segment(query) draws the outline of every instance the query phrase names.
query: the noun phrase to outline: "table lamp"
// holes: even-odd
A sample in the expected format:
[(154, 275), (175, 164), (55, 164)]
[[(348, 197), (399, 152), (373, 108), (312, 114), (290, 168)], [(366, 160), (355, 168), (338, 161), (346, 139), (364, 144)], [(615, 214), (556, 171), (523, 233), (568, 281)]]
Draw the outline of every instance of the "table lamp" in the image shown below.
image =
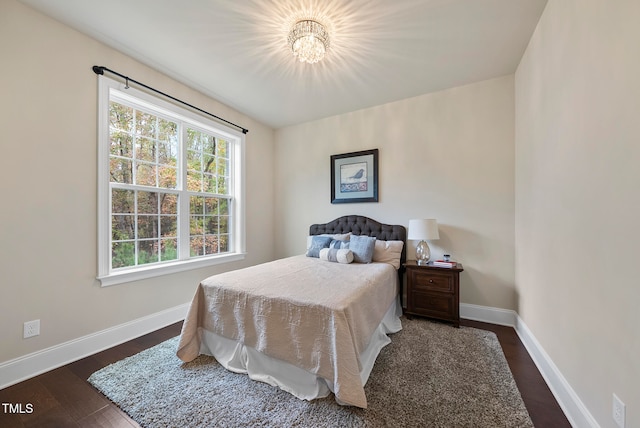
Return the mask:
[(435, 240), (439, 239), (439, 235), (437, 221), (436, 219), (412, 219), (409, 223), (407, 240), (420, 240), (416, 248), (416, 260), (418, 265), (427, 265), (431, 256), (429, 247), (426, 241), (429, 240)]

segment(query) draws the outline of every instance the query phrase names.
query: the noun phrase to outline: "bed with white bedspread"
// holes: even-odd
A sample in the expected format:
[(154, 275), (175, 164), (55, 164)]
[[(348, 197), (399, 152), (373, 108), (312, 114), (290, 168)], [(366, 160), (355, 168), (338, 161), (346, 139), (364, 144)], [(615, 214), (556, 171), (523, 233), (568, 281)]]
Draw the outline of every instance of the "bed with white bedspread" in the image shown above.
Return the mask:
[[(364, 388), (378, 353), (390, 340), (387, 334), (401, 330), (400, 281), (406, 233), (404, 227), (385, 225), (361, 216), (345, 216), (326, 224), (310, 226), (310, 234), (336, 237), (375, 236), (376, 252), (371, 263), (338, 263), (304, 255), (290, 257), (206, 278), (198, 286), (183, 326), (177, 354), (184, 361), (191, 361), (200, 354), (213, 355), (226, 369), (247, 374), (252, 378), (277, 386), (302, 399), (313, 399), (334, 393), (339, 404), (367, 407)], [(391, 252), (385, 250), (398, 241), (403, 242)], [(389, 254), (397, 255), (397, 260), (390, 259)]]

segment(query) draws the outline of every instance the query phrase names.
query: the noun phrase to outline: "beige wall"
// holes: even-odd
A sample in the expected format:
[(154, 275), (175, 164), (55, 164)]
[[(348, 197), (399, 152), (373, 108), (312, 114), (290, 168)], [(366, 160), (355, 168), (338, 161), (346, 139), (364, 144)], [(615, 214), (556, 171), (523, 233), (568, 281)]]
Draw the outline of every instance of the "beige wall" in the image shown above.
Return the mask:
[[(0, 128), (1, 132), (0, 181), (2, 188), (2, 208), (0, 212), (0, 340), (0, 363), (23, 355), (189, 302), (200, 279), (216, 272), (271, 260), (274, 254), (273, 237), (273, 152), (274, 130), (186, 87), (115, 51), (12, 0), (3, 0), (0, 4)], [(96, 163), (97, 77), (90, 69), (95, 64), (107, 66), (250, 129), (246, 139), (247, 195), (247, 260), (222, 267), (212, 267), (148, 280), (102, 288), (95, 279), (97, 273), (96, 234)], [(41, 336), (22, 340), (23, 321), (41, 319)]]
[(550, 0), (516, 74), (516, 281), (521, 300), (518, 312), (601, 427), (612, 427), (612, 393), (616, 393), (627, 405), (627, 427), (640, 427), (640, 288), (635, 265), (639, 256), (640, 172), (640, 1)]
[[(441, 239), (430, 244), (437, 257), (448, 251), (456, 259), (464, 263), (461, 297), (462, 302), (516, 310), (518, 298), (514, 285), (514, 109), (513, 75), (285, 128), (276, 131), (276, 179), (277, 256), (304, 253), (309, 224), (329, 221), (341, 215), (352, 214), (365, 215), (383, 222), (407, 225), (411, 218), (435, 218), (439, 221)], [(379, 148), (379, 203), (330, 204), (330, 155)], [(415, 242), (410, 242), (409, 258), (415, 255)]]

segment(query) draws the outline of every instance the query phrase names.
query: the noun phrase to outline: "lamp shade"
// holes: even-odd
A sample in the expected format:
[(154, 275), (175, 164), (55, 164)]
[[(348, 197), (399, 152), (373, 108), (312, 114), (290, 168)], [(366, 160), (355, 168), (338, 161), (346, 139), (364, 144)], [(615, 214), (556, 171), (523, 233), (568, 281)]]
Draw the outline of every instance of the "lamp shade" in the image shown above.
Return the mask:
[(435, 240), (439, 239), (439, 235), (437, 221), (436, 219), (413, 219), (409, 221), (408, 234), (407, 239), (412, 240)]

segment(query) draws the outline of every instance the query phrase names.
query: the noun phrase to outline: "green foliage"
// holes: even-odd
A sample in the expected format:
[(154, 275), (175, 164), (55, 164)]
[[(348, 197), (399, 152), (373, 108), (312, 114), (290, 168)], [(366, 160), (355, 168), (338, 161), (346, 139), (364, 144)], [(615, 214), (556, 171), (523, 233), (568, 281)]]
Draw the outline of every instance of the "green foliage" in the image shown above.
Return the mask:
[(112, 267), (117, 268), (135, 266), (135, 244), (132, 240), (127, 242), (114, 242), (112, 246)]

